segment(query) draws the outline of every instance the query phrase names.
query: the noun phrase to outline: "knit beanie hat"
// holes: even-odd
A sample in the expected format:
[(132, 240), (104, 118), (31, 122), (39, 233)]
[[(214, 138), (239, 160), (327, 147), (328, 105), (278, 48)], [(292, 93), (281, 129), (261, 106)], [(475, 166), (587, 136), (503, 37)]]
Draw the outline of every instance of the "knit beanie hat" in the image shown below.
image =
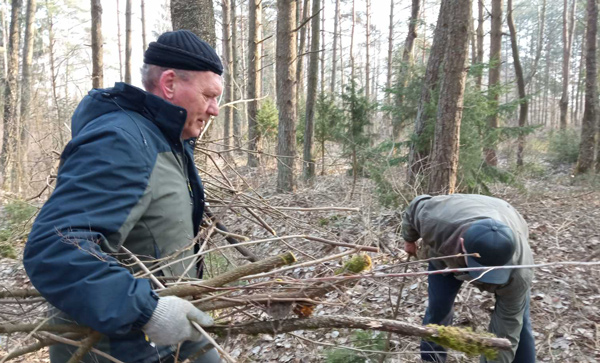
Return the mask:
[(211, 71), (219, 75), (223, 74), (223, 67), (220, 59), (215, 50), (206, 42), (202, 40), (192, 32), (188, 30), (176, 30), (178, 31), (166, 32), (159, 36), (156, 42), (151, 42), (144, 54), (144, 63), (170, 68), (183, 70), (202, 71)]

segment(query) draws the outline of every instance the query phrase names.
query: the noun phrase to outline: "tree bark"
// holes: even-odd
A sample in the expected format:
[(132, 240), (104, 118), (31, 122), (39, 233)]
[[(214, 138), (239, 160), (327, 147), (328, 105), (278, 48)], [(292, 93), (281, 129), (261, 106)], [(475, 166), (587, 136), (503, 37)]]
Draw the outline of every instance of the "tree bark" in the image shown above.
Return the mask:
[(311, 52), (309, 60), (309, 70), (307, 90), (305, 128), (304, 138), (303, 169), (303, 177), (305, 181), (310, 181), (315, 175), (315, 161), (313, 155), (314, 133), (314, 124), (315, 108), (317, 96), (317, 86), (318, 76), (320, 39), (319, 35), (320, 31), (320, 17), (316, 15), (319, 13), (321, 4), (319, 0), (312, 0), (312, 21), (311, 29), (312, 33), (311, 42)]
[(319, 50), (320, 60), (321, 63), (320, 68), (321, 75), (320, 80), (320, 92), (321, 94), (325, 92), (325, 50), (324, 52), (325, 44), (325, 30), (324, 32), (325, 26), (325, 3), (322, 4), (321, 19), (321, 46), (324, 49)]
[(92, 24), (91, 28), (92, 48), (92, 84), (93, 88), (103, 88), (103, 48), (102, 25), (102, 11), (101, 0), (91, 0), (91, 14)]
[[(296, 114), (300, 116), (300, 106), (302, 102), (302, 96), (304, 92), (304, 54), (306, 46), (307, 30), (309, 23), (304, 23), (308, 17), (309, 0), (304, 0), (302, 6), (302, 0), (297, 0), (296, 5), (296, 20), (298, 25), (303, 24), (299, 30), (300, 32), (299, 42), (297, 51), (296, 84)], [(302, 14), (300, 18), (300, 10)], [(311, 14), (312, 17), (314, 14)]]
[(529, 75), (525, 78), (525, 85), (529, 84), (529, 83), (533, 78), (537, 72), (539, 61), (541, 57), (542, 50), (544, 42), (544, 35), (546, 14), (546, 10), (547, 0), (543, 0), (541, 12), (539, 22), (539, 30), (538, 41), (535, 58)]
[(593, 168), (596, 130), (598, 121), (597, 86), (597, 60), (596, 62), (597, 40), (598, 6), (596, 0), (587, 0), (587, 7), (586, 59), (585, 105), (581, 133), (581, 140), (578, 161), (576, 169), (576, 173), (585, 173)]
[(120, 1), (118, 0), (116, 2), (116, 10), (117, 32), (117, 44), (118, 48), (119, 66), (119, 81), (123, 82), (123, 71), (122, 50), (121, 35), (120, 14)]
[[(489, 75), (488, 80), (488, 92), (493, 114), (488, 118), (488, 126), (490, 133), (499, 127), (499, 119), (498, 115), (500, 74), (501, 66), (502, 23), (502, 14), (503, 0), (492, 0), (491, 26), (490, 45)], [(495, 140), (490, 139), (485, 143), (489, 146), (484, 149), (485, 161), (488, 165), (497, 166), (497, 161)]]
[(15, 167), (16, 145), (16, 141), (19, 130), (19, 122), (17, 110), (18, 95), (19, 55), (19, 39), (20, 17), (22, 2), (21, 0), (12, 0), (11, 5), (11, 18), (8, 49), (8, 69), (4, 97), (4, 114), (3, 143), (0, 156), (0, 174), (3, 178), (3, 184), (6, 189), (10, 190), (14, 190), (14, 175), (11, 169)]
[(214, 48), (216, 47), (216, 36), (213, 0), (171, 0), (171, 14), (172, 26), (174, 30), (186, 29), (191, 31), (208, 43)]
[(414, 129), (414, 136), (420, 142), (412, 142), (410, 146), (407, 173), (408, 184), (418, 187), (418, 176), (423, 177), (423, 173), (429, 168), (429, 161), (431, 146), (431, 139), (426, 140), (422, 140), (426, 127), (431, 124), (433, 116), (428, 110), (432, 94), (438, 86), (439, 69), (444, 60), (448, 35), (448, 28), (450, 20), (447, 15), (448, 1), (442, 1), (440, 8), (432, 45), (420, 97)]
[(560, 129), (562, 130), (566, 129), (569, 123), (568, 114), (569, 95), (570, 61), (571, 49), (573, 40), (574, 18), (576, 0), (572, 0), (571, 10), (568, 13), (568, 0), (564, 0), (563, 13), (563, 30), (562, 34), (563, 44), (562, 79), (562, 95), (559, 103), (560, 111)]
[[(520, 102), (518, 126), (522, 127), (526, 126), (528, 113), (529, 102), (526, 96), (525, 85), (525, 81), (523, 73), (523, 69), (520, 61), (519, 52), (517, 41), (517, 33), (513, 17), (513, 7), (512, 0), (507, 0), (507, 21), (510, 33), (511, 46), (512, 50), (513, 60), (517, 82), (518, 93)], [(525, 136), (521, 134), (518, 138), (517, 163), (518, 168), (523, 166), (523, 152), (525, 145)]]
[(444, 73), (440, 88), (440, 97), (438, 103), (437, 120), (435, 130), (435, 138), (432, 162), (433, 166), (429, 184), (429, 194), (452, 194), (455, 190), (459, 153), (460, 126), (461, 122), (466, 72), (465, 65), (468, 57), (469, 27), (471, 16), (471, 0), (457, 0), (452, 2), (447, 11), (451, 20), (449, 24), (446, 50), (444, 58)]
[[(395, 0), (390, 0), (390, 11), (388, 33), (387, 72), (386, 81), (386, 87), (388, 91), (386, 93), (386, 105), (391, 106), (392, 102), (392, 93), (389, 91), (392, 89), (393, 69), (393, 53), (394, 19), (394, 4)], [(394, 118), (388, 113), (386, 116), (388, 126), (390, 123), (393, 131), (393, 122)]]
[[(478, 0), (478, 26), (476, 31), (477, 37), (477, 54), (476, 63), (481, 65), (483, 63), (484, 51), (484, 33), (483, 29), (484, 21), (484, 0)], [(479, 70), (476, 76), (476, 89), (481, 91), (483, 74), (482, 70)]]
[(277, 163), (278, 167), (277, 192), (293, 192), (295, 188), (294, 175), (296, 140), (296, 109), (295, 105), (296, 95), (296, 61), (296, 45), (295, 18), (295, 0), (277, 0), (278, 19), (277, 24), (276, 74), (277, 90), (277, 103), (279, 114), (277, 154), (278, 158)]
[[(398, 76), (399, 89), (403, 90), (406, 88), (410, 78), (411, 69), (413, 62), (413, 55), (414, 41), (417, 36), (417, 27), (419, 19), (418, 19), (420, 8), (420, 0), (412, 0), (411, 13), (407, 36), (404, 45), (402, 58), (402, 62)], [(398, 118), (393, 122), (393, 133), (394, 141), (399, 141), (404, 119)], [(402, 93), (396, 94), (395, 101), (397, 109), (401, 109), (403, 105), (404, 97)]]
[[(231, 103), (234, 90), (234, 83), (232, 80), (232, 65), (234, 61), (232, 57), (231, 26), (231, 5), (230, 0), (221, 0), (222, 10), (222, 53), (223, 65), (225, 70), (224, 75), (224, 85), (223, 100), (225, 104)], [(223, 111), (224, 115), (223, 142), (225, 151), (231, 149), (231, 129), (233, 118), (233, 106), (227, 106)], [(224, 155), (229, 160), (231, 154), (228, 153)]]
[(33, 47), (35, 34), (34, 23), (35, 14), (37, 9), (37, 4), (36, 0), (28, 0), (26, 14), (26, 25), (23, 52), (22, 73), (21, 98), (20, 117), (18, 136), (17, 147), (17, 185), (21, 186), (23, 182), (25, 159), (27, 155), (28, 143), (27, 123), (31, 118), (32, 114), (31, 95), (31, 87), (32, 79), (31, 70), (33, 59)]
[(335, 8), (334, 21), (333, 41), (332, 58), (332, 64), (331, 81), (330, 91), (334, 96), (335, 92), (336, 72), (337, 60), (336, 56), (338, 44), (339, 23), (340, 17), (340, 0), (336, 0), (335, 4), (336, 4)]
[[(237, 20), (235, 0), (231, 0), (230, 8), (231, 12), (230, 18), (231, 22), (231, 62), (232, 66), (231, 70), (232, 74), (231, 77), (233, 85), (232, 100), (242, 99), (241, 85), (241, 81), (239, 76), (238, 63), (237, 40), (238, 42), (237, 31)], [(240, 112), (238, 109), (238, 107), (233, 107), (233, 118), (232, 123), (234, 146), (237, 148), (241, 148), (241, 123)]]
[(371, 4), (370, 0), (365, 0), (366, 4), (366, 19), (365, 30), (366, 34), (365, 53), (366, 57), (365, 70), (365, 95), (366, 99), (370, 102), (371, 98), (370, 89), (370, 66), (371, 68), (370, 59), (370, 37), (371, 15)]
[(126, 0), (126, 34), (125, 45), (126, 43), (125, 50), (125, 83), (131, 84), (132, 70), (131, 62), (132, 52), (132, 41), (131, 37), (132, 33), (132, 26), (131, 22), (132, 12), (132, 0)]
[(144, 53), (147, 48), (146, 27), (145, 6), (145, 0), (141, 0), (141, 16), (142, 36), (142, 46), (143, 44), (142, 53), (143, 51)]
[[(249, 25), (248, 36), (248, 81), (247, 94), (250, 101), (247, 103), (248, 111), (248, 149), (256, 152), (260, 143), (260, 134), (257, 127), (256, 119), (259, 103), (257, 99), (261, 97), (261, 53), (259, 43), (261, 39), (262, 30), (262, 0), (249, 0), (249, 12), (248, 21)], [(247, 165), (251, 167), (257, 167), (261, 163), (257, 153), (251, 152), (248, 155)]]

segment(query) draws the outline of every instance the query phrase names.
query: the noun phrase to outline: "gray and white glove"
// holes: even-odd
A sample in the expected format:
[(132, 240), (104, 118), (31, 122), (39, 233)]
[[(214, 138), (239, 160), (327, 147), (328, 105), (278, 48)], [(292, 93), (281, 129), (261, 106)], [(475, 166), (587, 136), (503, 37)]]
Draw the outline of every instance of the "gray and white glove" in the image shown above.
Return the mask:
[(193, 321), (204, 327), (212, 326), (214, 323), (212, 317), (198, 309), (188, 301), (174, 296), (160, 297), (157, 306), (147, 324), (142, 328), (143, 332), (147, 335), (151, 342), (157, 345), (173, 345), (187, 340), (192, 341), (198, 341), (202, 339), (202, 334), (195, 329), (191, 323)]

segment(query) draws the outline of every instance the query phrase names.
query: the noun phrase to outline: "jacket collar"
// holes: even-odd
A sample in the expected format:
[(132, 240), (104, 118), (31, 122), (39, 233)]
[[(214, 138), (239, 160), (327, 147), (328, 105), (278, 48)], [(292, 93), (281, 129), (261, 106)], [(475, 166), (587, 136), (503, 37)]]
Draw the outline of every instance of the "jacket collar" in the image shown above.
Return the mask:
[(133, 86), (122, 82), (117, 82), (113, 88), (106, 91), (114, 90), (113, 99), (123, 108), (132, 110), (141, 114), (159, 127), (164, 134), (174, 142), (180, 142), (187, 115), (187, 111), (183, 108), (175, 105), (155, 95)]

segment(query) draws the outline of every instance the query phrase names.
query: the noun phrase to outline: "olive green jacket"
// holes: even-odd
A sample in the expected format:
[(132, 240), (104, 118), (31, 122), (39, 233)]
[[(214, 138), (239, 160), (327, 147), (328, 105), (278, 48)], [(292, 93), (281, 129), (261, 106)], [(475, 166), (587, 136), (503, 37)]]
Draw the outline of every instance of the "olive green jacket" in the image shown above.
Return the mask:
[[(421, 195), (413, 200), (403, 214), (402, 235), (407, 242), (415, 242), (421, 237), (423, 249), (429, 258), (453, 255), (461, 252), (460, 237), (473, 221), (492, 218), (502, 222), (510, 227), (516, 238), (516, 249), (510, 265), (526, 265), (533, 264), (533, 258), (528, 242), (528, 228), (524, 218), (507, 202), (496, 198), (480, 195), (454, 194), (438, 196)], [(495, 362), (511, 363), (518, 347), (523, 321), (523, 317), (529, 295), (533, 274), (532, 269), (513, 269), (507, 283), (503, 285), (493, 285), (472, 281), (480, 289), (495, 293), (496, 303), (490, 324), (490, 331), (500, 337), (509, 339), (512, 344), (512, 351), (501, 351)], [(437, 269), (464, 267), (464, 261), (461, 257), (432, 261)], [(470, 276), (466, 274), (456, 275), (459, 280), (470, 280)], [(482, 362), (487, 361), (482, 357)]]

